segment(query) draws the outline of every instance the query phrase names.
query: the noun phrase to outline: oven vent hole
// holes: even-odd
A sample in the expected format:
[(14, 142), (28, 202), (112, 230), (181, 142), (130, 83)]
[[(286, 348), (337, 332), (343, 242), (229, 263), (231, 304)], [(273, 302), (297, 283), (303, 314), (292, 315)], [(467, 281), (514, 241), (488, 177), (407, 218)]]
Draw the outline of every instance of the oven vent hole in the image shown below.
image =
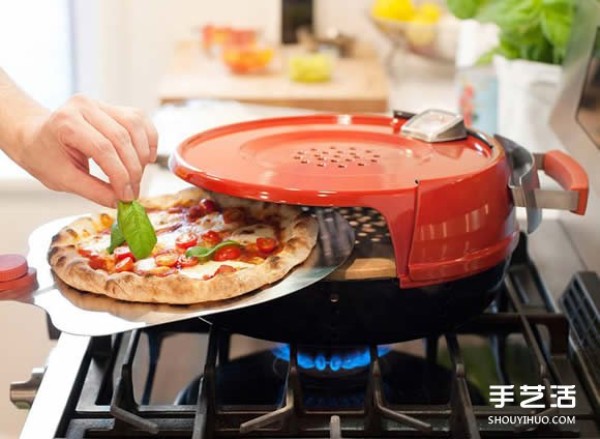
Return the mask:
[(354, 229), (356, 236), (356, 245), (362, 244), (363, 245), (368, 244), (372, 245), (376, 244), (391, 245), (391, 239), (385, 219), (378, 211), (368, 208), (355, 207), (351, 208), (343, 208), (338, 210)]
[[(319, 167), (325, 167), (329, 163), (336, 167), (341, 169), (351, 166), (363, 167), (378, 164), (381, 158), (381, 154), (378, 154), (375, 149), (364, 149), (356, 147), (338, 147), (334, 145), (321, 147), (313, 147), (306, 150), (298, 150), (293, 153), (293, 160), (303, 164), (315, 164)], [(339, 163), (345, 163), (345, 165), (339, 165)]]

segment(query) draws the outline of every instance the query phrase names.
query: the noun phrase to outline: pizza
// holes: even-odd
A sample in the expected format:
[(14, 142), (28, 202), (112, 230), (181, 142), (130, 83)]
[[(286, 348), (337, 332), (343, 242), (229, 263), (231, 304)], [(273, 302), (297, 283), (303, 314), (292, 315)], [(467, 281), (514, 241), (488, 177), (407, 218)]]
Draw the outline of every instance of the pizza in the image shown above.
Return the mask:
[[(140, 200), (156, 233), (156, 242), (149, 257), (136, 260), (126, 243), (116, 247), (110, 254), (111, 230), (116, 220), (116, 213), (111, 211), (81, 218), (60, 230), (52, 239), (48, 255), (49, 262), (55, 274), (66, 284), (79, 290), (108, 296), (125, 301), (176, 304), (189, 304), (229, 299), (249, 292), (282, 279), (295, 266), (307, 259), (316, 242), (318, 231), (317, 221), (297, 207), (235, 198), (219, 194), (210, 194), (194, 187), (175, 194)], [(198, 256), (190, 255), (195, 248), (204, 251)]]

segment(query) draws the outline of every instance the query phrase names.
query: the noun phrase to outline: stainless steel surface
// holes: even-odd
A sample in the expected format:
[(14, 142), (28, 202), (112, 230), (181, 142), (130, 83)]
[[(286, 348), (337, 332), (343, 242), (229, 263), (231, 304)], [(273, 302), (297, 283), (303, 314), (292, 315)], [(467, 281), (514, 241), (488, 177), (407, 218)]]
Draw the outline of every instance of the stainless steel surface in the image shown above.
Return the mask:
[[(537, 189), (534, 192), (535, 207), (563, 210), (568, 210), (572, 211), (576, 210), (579, 203), (580, 193), (575, 191), (559, 190)], [(544, 162), (545, 154), (539, 153), (535, 153), (534, 156), (537, 169), (545, 171)]]
[(563, 210), (572, 211), (577, 209), (578, 204), (579, 194), (572, 192), (568, 192), (557, 190), (536, 190), (534, 193), (535, 207), (542, 208)]
[(9, 394), (11, 402), (18, 408), (23, 409), (30, 409), (34, 401), (44, 375), (45, 369), (43, 368), (34, 368), (31, 373), (29, 380), (21, 382), (17, 382), (11, 383)]
[(46, 254), (52, 236), (62, 227), (72, 222), (74, 218), (67, 218), (51, 222), (35, 230), (30, 237), (30, 252), (28, 256), (29, 264), (37, 269), (39, 288), (32, 293), (25, 293), (10, 298), (25, 303), (31, 303), (46, 310), (55, 326), (62, 331), (72, 334), (94, 336), (111, 334), (154, 325), (252, 306), (287, 295), (306, 287), (326, 277), (345, 261), (352, 252), (354, 240), (353, 228), (336, 212), (329, 210), (318, 215), (320, 230), (318, 242), (306, 261), (297, 267), (281, 281), (238, 298), (206, 304), (183, 306), (125, 302), (98, 295), (78, 291), (69, 287), (54, 277), (46, 261)]
[[(559, 95), (555, 106), (551, 114), (550, 121), (552, 127), (566, 148), (581, 155), (595, 160), (598, 165), (598, 147), (579, 124), (576, 120), (576, 116), (581, 103), (582, 92), (584, 88), (590, 61), (594, 54), (594, 47), (596, 43), (596, 36), (600, 23), (600, 4), (595, 0), (581, 0), (577, 2), (576, 14), (573, 21), (578, 25), (573, 27), (563, 67), (563, 72)], [(600, 181), (595, 186), (600, 191)]]
[(528, 150), (509, 139), (499, 135), (494, 136), (505, 150), (511, 166), (511, 176), (509, 184), (513, 197), (513, 200), (516, 206), (526, 207), (527, 221), (527, 232), (531, 233), (540, 225), (542, 218), (542, 211), (535, 204), (535, 200), (534, 191), (540, 187), (539, 179), (536, 167), (537, 164), (533, 156)]
[[(551, 129), (556, 133), (565, 149), (579, 162), (583, 164), (587, 171), (590, 184), (590, 191), (586, 215), (582, 217), (575, 215), (562, 215), (560, 219), (572, 247), (583, 264), (581, 268), (600, 272), (600, 258), (597, 253), (600, 248), (600, 235), (598, 227), (600, 223), (600, 152), (592, 139), (577, 121), (577, 115), (580, 107), (588, 69), (592, 57), (598, 56), (595, 50), (598, 29), (600, 25), (600, 2), (593, 0), (581, 0), (577, 2), (576, 15), (572, 21), (578, 25), (573, 27), (563, 67), (563, 72), (557, 100), (550, 118)], [(596, 124), (596, 131), (600, 131), (600, 109), (596, 108), (589, 111), (591, 122)]]
[(76, 383), (80, 367), (91, 340), (89, 337), (76, 336), (67, 334), (62, 334), (57, 344), (50, 355), (44, 376), (32, 406), (21, 434), (21, 439), (54, 439), (58, 427), (73, 387)]
[(425, 141), (431, 143), (443, 142), (467, 138), (467, 131), (462, 116), (443, 110), (429, 109), (412, 117), (401, 127), (401, 133), (405, 136)]

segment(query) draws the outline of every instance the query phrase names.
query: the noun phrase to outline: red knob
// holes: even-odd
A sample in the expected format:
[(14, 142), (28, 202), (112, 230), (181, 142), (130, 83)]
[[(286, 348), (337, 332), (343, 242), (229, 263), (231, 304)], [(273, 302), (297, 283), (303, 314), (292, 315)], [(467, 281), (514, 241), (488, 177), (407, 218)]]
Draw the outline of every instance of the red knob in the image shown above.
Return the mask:
[(23, 256), (15, 254), (7, 254), (5, 255), (0, 255), (0, 291), (15, 290), (34, 288), (36, 283), (36, 269), (28, 267), (27, 261)]
[(4, 255), (0, 255), (0, 282), (8, 281), (19, 278), (23, 276), (28, 272), (28, 267), (27, 260), (23, 256), (16, 254), (6, 254)]

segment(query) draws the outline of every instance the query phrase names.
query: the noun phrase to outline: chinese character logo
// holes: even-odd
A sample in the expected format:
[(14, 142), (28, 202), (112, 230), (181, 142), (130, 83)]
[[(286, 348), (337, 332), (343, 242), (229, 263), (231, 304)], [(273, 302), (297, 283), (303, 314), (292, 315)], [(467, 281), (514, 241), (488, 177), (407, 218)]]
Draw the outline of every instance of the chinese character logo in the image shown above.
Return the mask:
[(576, 394), (575, 385), (552, 385), (550, 389), (554, 392), (551, 394), (551, 398), (557, 402), (551, 404), (551, 407), (562, 408), (575, 408), (576, 402)]
[[(542, 409), (549, 408), (544, 399), (546, 388), (544, 385), (523, 385), (519, 386), (520, 408), (533, 409)], [(574, 408), (576, 405), (576, 392), (575, 385), (550, 385), (550, 402), (549, 407), (554, 408)], [(515, 401), (515, 385), (490, 385), (489, 400), (493, 407), (501, 409)]]
[(504, 408), (507, 404), (514, 402), (514, 385), (490, 385), (490, 403), (494, 404), (494, 408)]
[(546, 407), (543, 402), (545, 386), (541, 385), (521, 385), (520, 388), (520, 396), (529, 398), (521, 399), (520, 407), (523, 408), (535, 409), (539, 408), (541, 409)]

